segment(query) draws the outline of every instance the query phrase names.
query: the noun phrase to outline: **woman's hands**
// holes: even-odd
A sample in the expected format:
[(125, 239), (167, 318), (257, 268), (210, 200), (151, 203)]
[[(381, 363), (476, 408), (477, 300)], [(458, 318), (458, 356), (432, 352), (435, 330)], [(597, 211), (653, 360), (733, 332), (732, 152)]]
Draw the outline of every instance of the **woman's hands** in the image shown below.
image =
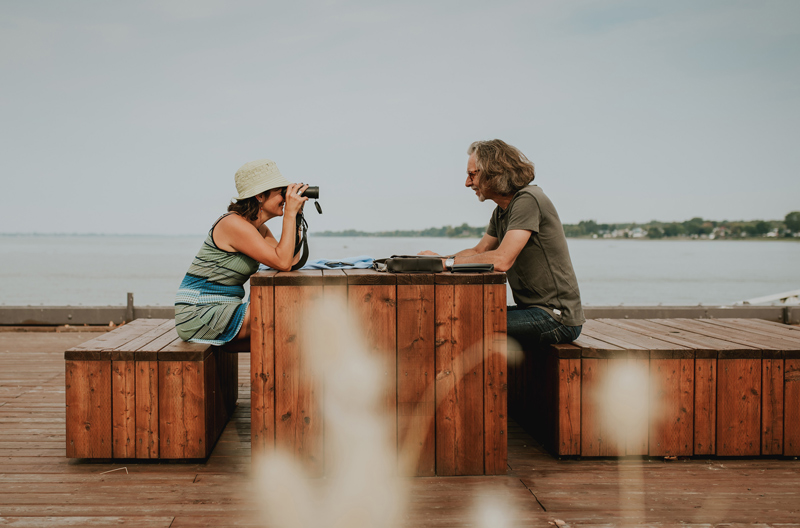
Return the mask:
[(286, 190), (284, 210), (284, 215), (296, 216), (302, 209), (305, 202), (308, 201), (308, 197), (301, 195), (308, 188), (308, 184), (296, 183), (288, 186)]

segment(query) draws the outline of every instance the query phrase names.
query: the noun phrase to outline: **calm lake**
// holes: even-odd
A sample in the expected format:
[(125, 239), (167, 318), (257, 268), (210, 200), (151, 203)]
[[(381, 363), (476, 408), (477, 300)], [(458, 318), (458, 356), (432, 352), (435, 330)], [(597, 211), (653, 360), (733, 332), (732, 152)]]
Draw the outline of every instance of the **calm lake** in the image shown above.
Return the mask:
[[(584, 239), (568, 239), (584, 303), (588, 305), (721, 305), (800, 288), (800, 243), (792, 241), (748, 241)], [(176, 290), (193, 257), (203, 242), (204, 236), (46, 236), (0, 235), (0, 305), (125, 305), (126, 292), (134, 292), (136, 305), (171, 305)], [(317, 237), (309, 238), (312, 259), (321, 258), (336, 260), (362, 255), (379, 258), (397, 254), (414, 254), (426, 248), (445, 255), (474, 245), (478, 240), (436, 238)]]

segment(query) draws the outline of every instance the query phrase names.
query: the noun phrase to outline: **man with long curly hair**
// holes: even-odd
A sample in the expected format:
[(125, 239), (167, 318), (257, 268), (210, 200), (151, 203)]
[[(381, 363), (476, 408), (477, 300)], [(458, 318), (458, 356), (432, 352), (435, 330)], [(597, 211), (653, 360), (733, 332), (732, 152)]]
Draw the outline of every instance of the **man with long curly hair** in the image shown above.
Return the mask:
[(554, 205), (539, 186), (531, 184), (535, 176), (534, 166), (520, 150), (498, 139), (487, 141), (477, 141), (469, 145), (466, 186), (474, 191), (480, 201), (490, 200), (496, 203), (487, 231), (474, 248), (464, 250), (446, 259), (446, 266), (465, 263), (492, 263), (496, 271), (506, 272), (516, 305), (508, 308), (508, 335), (521, 341), (546, 344), (567, 343), (577, 339), (585, 320), (581, 304), (578, 283), (573, 269), (563, 228)]

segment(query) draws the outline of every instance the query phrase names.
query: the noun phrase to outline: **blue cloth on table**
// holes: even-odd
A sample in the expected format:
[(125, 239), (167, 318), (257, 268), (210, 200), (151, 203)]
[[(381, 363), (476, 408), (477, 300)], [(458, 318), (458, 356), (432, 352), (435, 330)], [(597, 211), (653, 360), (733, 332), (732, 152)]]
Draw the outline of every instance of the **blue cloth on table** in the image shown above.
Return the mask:
[[(348, 269), (365, 269), (372, 268), (374, 258), (369, 256), (361, 255), (361, 256), (346, 258), (337, 260), (325, 259), (318, 259), (307, 262), (301, 269), (304, 270), (325, 270)], [(261, 264), (259, 270), (272, 269), (262, 264)]]

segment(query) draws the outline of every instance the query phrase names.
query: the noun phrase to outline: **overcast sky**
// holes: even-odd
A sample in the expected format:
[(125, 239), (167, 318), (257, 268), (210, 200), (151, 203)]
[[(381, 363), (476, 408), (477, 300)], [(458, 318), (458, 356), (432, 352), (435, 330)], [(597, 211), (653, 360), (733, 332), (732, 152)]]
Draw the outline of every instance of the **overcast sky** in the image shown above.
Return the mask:
[(498, 137), (520, 148), (536, 164), (536, 181), (553, 200), (564, 223), (683, 220), (696, 216), (717, 219), (781, 218), (800, 207), (800, 59), (800, 1), (677, 1), (371, 2), (77, 1), (5, 1), (0, 2), (0, 145), (0, 232), (191, 234), (205, 232), (235, 193), (233, 175), (244, 162), (268, 156), (289, 180), (319, 184), (325, 215), (309, 214), (311, 231), (409, 229), (458, 224), (485, 225), (493, 208), (463, 187), (469, 142)]

